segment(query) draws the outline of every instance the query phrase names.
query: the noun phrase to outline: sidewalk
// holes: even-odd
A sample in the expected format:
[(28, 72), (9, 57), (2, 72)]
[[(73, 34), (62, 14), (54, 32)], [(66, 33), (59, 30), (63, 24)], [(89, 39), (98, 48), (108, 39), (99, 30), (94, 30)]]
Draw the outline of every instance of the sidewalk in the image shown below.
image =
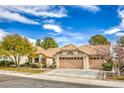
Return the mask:
[(98, 80), (91, 79), (77, 78), (65, 77), (55, 76), (44, 74), (31, 74), (31, 75), (19, 73), (18, 72), (6, 71), (0, 71), (0, 74), (12, 75), (24, 77), (32, 78), (45, 80), (49, 80), (56, 81), (65, 82), (78, 84), (82, 84), (97, 85), (101, 86), (116, 87), (123, 87), (124, 89), (124, 82), (122, 81), (112, 81)]

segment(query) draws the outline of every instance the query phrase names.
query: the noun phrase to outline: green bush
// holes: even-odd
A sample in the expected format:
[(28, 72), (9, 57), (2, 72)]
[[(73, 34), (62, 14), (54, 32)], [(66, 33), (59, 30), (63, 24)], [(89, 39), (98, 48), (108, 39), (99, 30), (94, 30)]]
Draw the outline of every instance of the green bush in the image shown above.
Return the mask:
[(0, 66), (9, 66), (14, 64), (14, 62), (5, 60), (1, 60), (3, 61), (0, 61)]
[(102, 66), (103, 66), (103, 70), (106, 71), (111, 71), (113, 66), (112, 65), (111, 63), (103, 63)]
[(31, 63), (30, 66), (32, 68), (41, 68), (41, 65), (38, 63)]
[(22, 67), (30, 67), (30, 64), (32, 63), (28, 62), (24, 62), (26, 63), (19, 65)]

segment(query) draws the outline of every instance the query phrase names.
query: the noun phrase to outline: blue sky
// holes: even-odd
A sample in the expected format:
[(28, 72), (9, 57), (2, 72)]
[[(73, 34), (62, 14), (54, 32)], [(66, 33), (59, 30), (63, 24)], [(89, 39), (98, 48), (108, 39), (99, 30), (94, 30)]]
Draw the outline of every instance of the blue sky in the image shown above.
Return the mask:
[(105, 36), (108, 40), (112, 42), (120, 37), (124, 35), (124, 6), (113, 6), (109, 5), (95, 6), (82, 6), (84, 5), (78, 6), (71, 6), (67, 5), (69, 6), (0, 6), (0, 39), (7, 34), (16, 33), (17, 33), (28, 38), (33, 42), (37, 39), (42, 39), (47, 36), (49, 37), (53, 37), (59, 44), (61, 46), (72, 43), (77, 45), (88, 44), (88, 41), (91, 36), (97, 34), (101, 34)]

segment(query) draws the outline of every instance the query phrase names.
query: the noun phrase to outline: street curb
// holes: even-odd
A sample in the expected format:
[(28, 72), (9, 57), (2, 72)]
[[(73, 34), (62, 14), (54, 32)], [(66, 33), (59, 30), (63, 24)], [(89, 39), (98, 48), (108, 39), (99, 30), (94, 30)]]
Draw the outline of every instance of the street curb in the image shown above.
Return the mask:
[(76, 84), (83, 84), (94, 85), (98, 86), (113, 87), (124, 88), (124, 82), (111, 81), (99, 80), (92, 80), (88, 79), (76, 78), (67, 77), (53, 76), (48, 75), (44, 74), (29, 75), (28, 75), (17, 73), (8, 72), (4, 71), (5, 72), (0, 72), (0, 74), (9, 75), (19, 76), (29, 78), (37, 79), (48, 80), (53, 81), (64, 82)]

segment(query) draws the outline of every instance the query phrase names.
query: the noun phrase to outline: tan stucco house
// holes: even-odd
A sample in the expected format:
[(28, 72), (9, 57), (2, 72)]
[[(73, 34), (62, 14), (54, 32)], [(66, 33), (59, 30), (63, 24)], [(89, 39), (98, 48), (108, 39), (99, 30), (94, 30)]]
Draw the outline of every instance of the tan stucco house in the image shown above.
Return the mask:
[(37, 47), (37, 53), (36, 51), (37, 57), (38, 58), (34, 58), (34, 62), (41, 62), (43, 57), (44, 56), (46, 60), (45, 60), (48, 67), (54, 62), (56, 62), (57, 66), (57, 68), (66, 68), (83, 69), (102, 69), (102, 64), (106, 62), (105, 61), (103, 57), (99, 55), (98, 51), (100, 50), (98, 49), (105, 48), (103, 49), (110, 48), (106, 45), (99, 45), (95, 46), (89, 45), (83, 45), (79, 47), (76, 46), (72, 44), (68, 44), (70, 45), (67, 45), (61, 48), (50, 48), (47, 50), (45, 50), (39, 47)]

